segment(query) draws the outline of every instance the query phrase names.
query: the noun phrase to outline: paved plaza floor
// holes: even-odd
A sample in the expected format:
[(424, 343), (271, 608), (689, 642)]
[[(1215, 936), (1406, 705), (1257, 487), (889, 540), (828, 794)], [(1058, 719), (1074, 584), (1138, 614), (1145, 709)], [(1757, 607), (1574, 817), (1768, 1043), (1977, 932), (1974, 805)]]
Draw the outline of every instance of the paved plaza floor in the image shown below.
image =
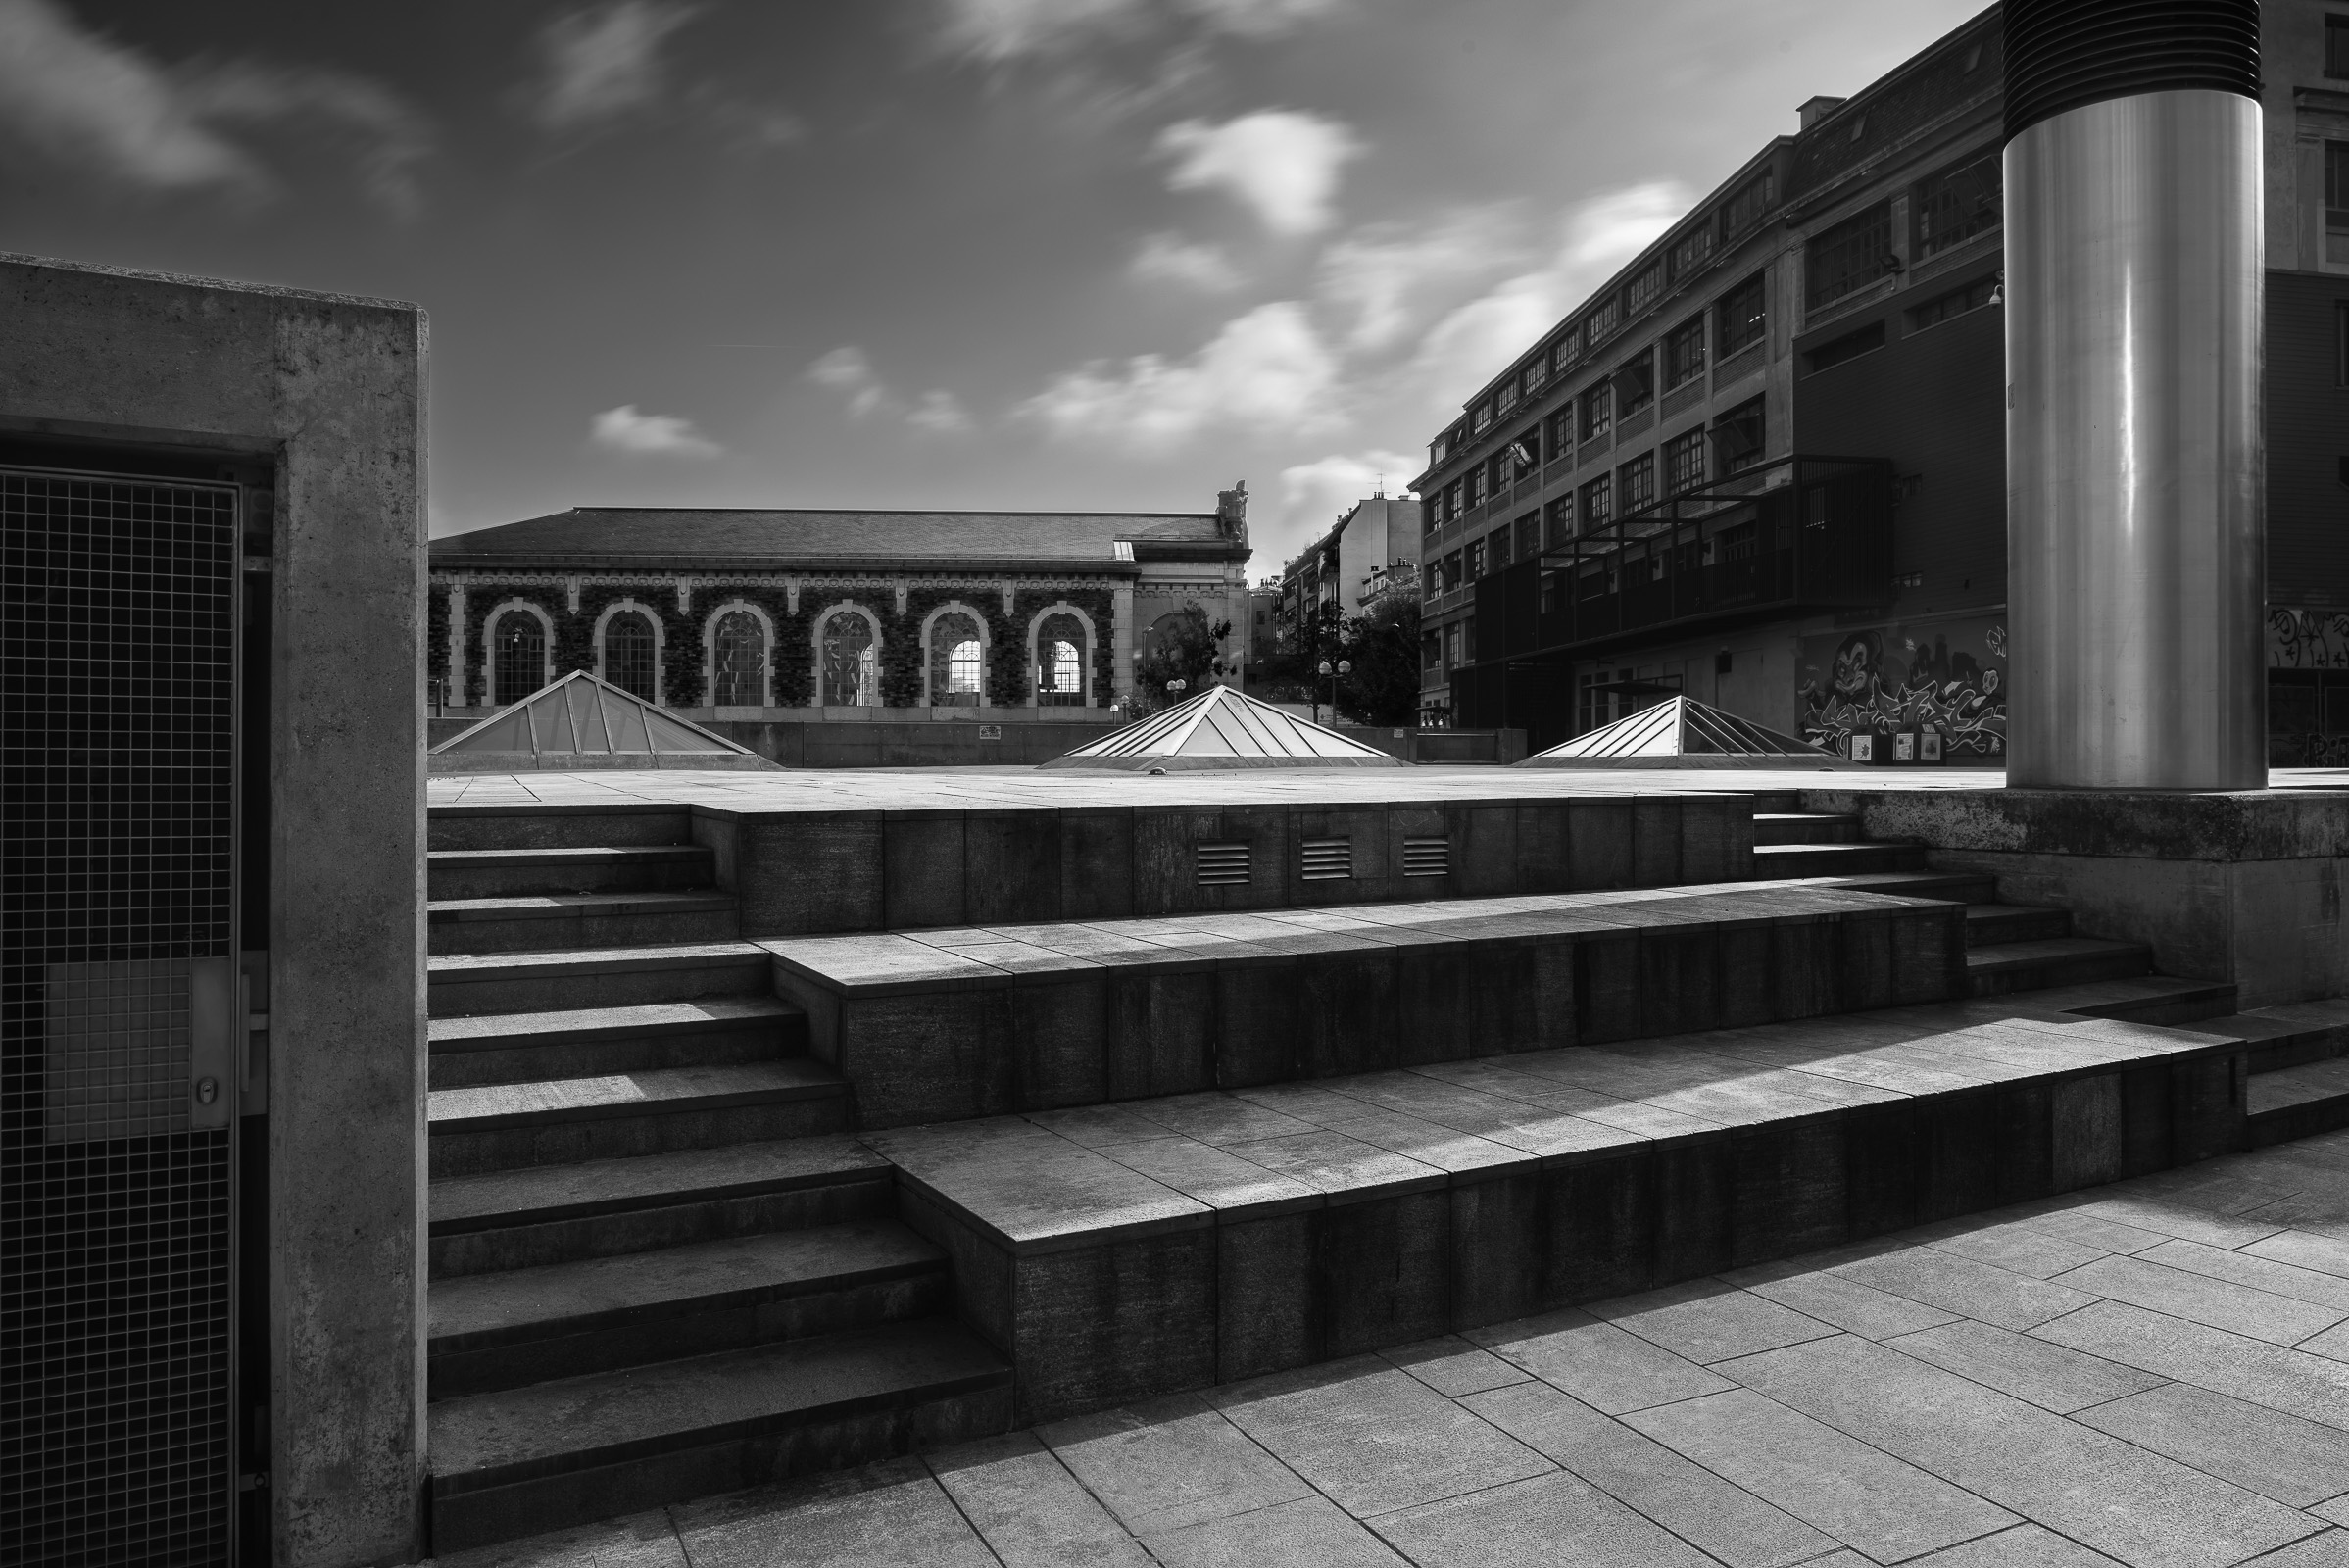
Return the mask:
[(1929, 1563), (1938, 1568), (2056, 1568), (2116, 1562), (2146, 1568), (2340, 1568), (2349, 1553), (2349, 1131), (1916, 1230), (1775, 1265), (1073, 1420), (914, 1458), (689, 1504), (442, 1559), (444, 1568), (1136, 1567), (1299, 1568), (1727, 1565), (1731, 1568)]

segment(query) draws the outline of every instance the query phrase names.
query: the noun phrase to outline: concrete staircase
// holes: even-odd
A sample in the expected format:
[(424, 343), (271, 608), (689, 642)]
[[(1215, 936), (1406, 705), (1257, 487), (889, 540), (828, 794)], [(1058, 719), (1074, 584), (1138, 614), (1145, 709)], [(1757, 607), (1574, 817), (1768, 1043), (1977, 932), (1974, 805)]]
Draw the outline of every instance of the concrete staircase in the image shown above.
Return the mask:
[(434, 1549), (445, 1551), (812, 1469), (851, 1464), (1006, 1426), (1010, 1376), (1005, 1360), (952, 1317), (946, 1255), (897, 1220), (891, 1166), (854, 1138), (850, 1086), (807, 1055), (807, 1018), (774, 995), (768, 955), (735, 939), (734, 898), (714, 889), (711, 852), (686, 842), (682, 812), (435, 818), (430, 861), (429, 1404)]

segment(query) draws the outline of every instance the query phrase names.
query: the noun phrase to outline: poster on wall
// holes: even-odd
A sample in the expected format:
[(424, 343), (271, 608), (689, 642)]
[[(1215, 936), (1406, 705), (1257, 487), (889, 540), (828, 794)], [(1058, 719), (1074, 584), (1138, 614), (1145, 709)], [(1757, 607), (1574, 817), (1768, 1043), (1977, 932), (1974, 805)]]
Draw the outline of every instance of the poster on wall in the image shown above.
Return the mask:
[(1933, 734), (1938, 741), (1918, 754), (1956, 763), (2003, 760), (2006, 730), (2006, 636), (2003, 622), (1990, 616), (1831, 633), (1802, 639), (1797, 680), (1801, 738), (1846, 755), (1852, 735)]

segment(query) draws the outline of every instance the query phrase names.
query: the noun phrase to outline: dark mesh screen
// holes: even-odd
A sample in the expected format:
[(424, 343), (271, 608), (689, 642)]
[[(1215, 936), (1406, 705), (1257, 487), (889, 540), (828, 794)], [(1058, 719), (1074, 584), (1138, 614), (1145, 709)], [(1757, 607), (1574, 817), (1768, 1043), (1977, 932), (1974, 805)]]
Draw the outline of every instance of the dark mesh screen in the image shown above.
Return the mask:
[(0, 1561), (9, 1564), (208, 1564), (227, 1561), (230, 1494), (230, 1130), (190, 1126), (191, 969), (232, 956), (233, 655), (237, 530), (233, 488), (0, 469)]

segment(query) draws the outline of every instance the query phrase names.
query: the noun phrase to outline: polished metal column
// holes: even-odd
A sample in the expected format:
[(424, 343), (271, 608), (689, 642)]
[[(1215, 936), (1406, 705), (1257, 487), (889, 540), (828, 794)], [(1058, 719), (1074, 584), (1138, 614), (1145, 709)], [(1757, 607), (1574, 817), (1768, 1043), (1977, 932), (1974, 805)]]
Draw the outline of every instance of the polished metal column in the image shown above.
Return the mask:
[(2266, 785), (2262, 179), (2256, 0), (2007, 0), (2005, 199), (2010, 680), (2010, 786), (2220, 790)]

